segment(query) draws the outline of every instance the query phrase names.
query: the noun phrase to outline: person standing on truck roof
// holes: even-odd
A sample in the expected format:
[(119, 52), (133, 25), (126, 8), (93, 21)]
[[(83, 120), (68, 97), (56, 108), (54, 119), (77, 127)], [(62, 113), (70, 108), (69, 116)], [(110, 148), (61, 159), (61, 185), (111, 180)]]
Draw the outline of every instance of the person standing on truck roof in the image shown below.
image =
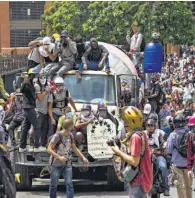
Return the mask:
[(75, 143), (74, 137), (71, 132), (74, 128), (74, 124), (72, 120), (70, 119), (66, 119), (63, 124), (63, 130), (62, 130), (54, 135), (52, 137), (49, 143), (48, 148), (48, 153), (51, 155), (50, 160), (51, 169), (50, 180), (50, 186), (49, 188), (50, 198), (57, 198), (57, 188), (60, 177), (62, 175), (65, 181), (66, 187), (66, 197), (69, 198), (73, 198), (74, 196), (74, 189), (72, 179), (72, 164), (71, 159), (70, 160), (72, 150), (77, 156), (83, 160), (85, 164), (89, 163), (87, 159), (85, 157), (79, 150), (76, 146)]
[(68, 105), (70, 103), (74, 110), (77, 111), (75, 104), (69, 92), (64, 86), (64, 82), (63, 78), (59, 77), (57, 77), (54, 81), (56, 85), (56, 89), (50, 96), (48, 101), (49, 103), (48, 107), (48, 111), (50, 119), (49, 124), (49, 136), (53, 135), (56, 131), (57, 125), (58, 120), (60, 116), (64, 115), (64, 107), (65, 109)]
[[(130, 184), (129, 191), (129, 198), (146, 198), (148, 193), (151, 191), (152, 187), (153, 179), (152, 170), (152, 166), (150, 150), (148, 142), (148, 138), (147, 138), (145, 133), (141, 130), (143, 122), (143, 117), (141, 112), (138, 108), (131, 106), (127, 107), (123, 107), (122, 110), (122, 118), (124, 121), (126, 130), (129, 133), (133, 130), (132, 134), (129, 139), (129, 144), (128, 153), (121, 151), (117, 145), (113, 146), (112, 147), (113, 152), (118, 156), (120, 157), (122, 161), (124, 161), (132, 166), (136, 167), (140, 166), (140, 170), (137, 176), (135, 176), (131, 182), (128, 183)], [(142, 149), (144, 149), (144, 153), (142, 156)]]
[(109, 53), (107, 49), (102, 45), (99, 45), (97, 39), (95, 38), (91, 38), (90, 41), (90, 46), (83, 55), (82, 58), (82, 63), (84, 63), (80, 66), (79, 70), (76, 75), (80, 78), (81, 75), (83, 70), (92, 70), (99, 71), (103, 69), (105, 65), (105, 71), (108, 73), (110, 73), (109, 59), (108, 60)]
[(24, 115), (25, 115), (24, 119), (22, 123), (21, 134), (20, 145), (19, 152), (24, 152), (28, 149), (26, 149), (27, 139), (28, 132), (31, 126), (32, 125), (34, 129), (34, 152), (46, 151), (40, 147), (39, 138), (40, 140), (40, 127), (38, 124), (38, 120), (36, 114), (35, 107), (36, 109), (36, 96), (34, 87), (33, 82), (34, 77), (35, 79), (35, 74), (29, 74), (29, 77), (27, 81), (24, 81), (20, 89), (23, 94), (23, 101)]
[(71, 39), (68, 31), (64, 30), (61, 33), (60, 37), (60, 41), (61, 45), (60, 49), (58, 49), (59, 55), (61, 60), (60, 60), (59, 64), (51, 68), (50, 73), (51, 80), (57, 73), (57, 76), (63, 77), (64, 73), (69, 71), (72, 70), (75, 64), (75, 56), (77, 52), (77, 50), (76, 43), (73, 41)]
[(140, 49), (143, 38), (142, 34), (139, 32), (138, 28), (139, 28), (137, 23), (135, 22), (131, 25), (132, 31), (131, 35), (129, 30), (127, 33), (126, 39), (128, 44), (130, 44), (130, 49), (129, 54), (131, 54), (135, 52), (140, 52), (141, 49)]

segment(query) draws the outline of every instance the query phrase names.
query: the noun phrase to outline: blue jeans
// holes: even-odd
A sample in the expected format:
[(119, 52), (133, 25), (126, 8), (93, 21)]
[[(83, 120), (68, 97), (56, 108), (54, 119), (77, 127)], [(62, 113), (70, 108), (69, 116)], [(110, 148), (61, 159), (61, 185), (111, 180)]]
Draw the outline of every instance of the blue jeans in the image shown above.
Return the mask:
[(65, 182), (66, 188), (66, 194), (67, 198), (73, 198), (74, 196), (74, 189), (72, 179), (72, 167), (69, 167), (65, 165), (66, 166), (55, 167), (51, 167), (50, 184), (49, 188), (50, 198), (57, 198), (57, 188), (59, 179), (62, 174), (63, 177)]
[(166, 159), (162, 156), (158, 156), (160, 157), (157, 157), (159, 165), (159, 169), (161, 170), (162, 182), (163, 191), (164, 190), (169, 190), (168, 181), (168, 171)]
[(140, 186), (133, 186), (133, 185), (129, 187), (129, 198), (146, 198), (147, 193), (144, 192)]
[[(102, 68), (100, 69), (98, 66), (102, 59), (102, 56), (99, 61), (95, 62), (89, 61), (87, 61), (86, 65), (87, 63), (87, 70), (91, 70), (98, 71), (104, 69)], [(103, 65), (105, 66), (103, 67), (109, 67), (109, 60), (107, 57), (106, 60), (105, 60)], [(84, 66), (85, 65), (81, 64), (79, 66), (79, 70), (81, 73), (84, 69)]]

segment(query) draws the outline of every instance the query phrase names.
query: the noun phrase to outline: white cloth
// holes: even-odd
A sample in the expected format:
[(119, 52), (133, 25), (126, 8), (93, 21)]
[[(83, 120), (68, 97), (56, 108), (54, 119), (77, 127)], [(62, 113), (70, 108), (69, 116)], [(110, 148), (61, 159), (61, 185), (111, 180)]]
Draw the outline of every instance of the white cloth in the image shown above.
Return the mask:
[[(40, 54), (44, 57), (48, 57), (48, 54), (45, 50), (43, 46), (40, 46), (39, 49)], [(55, 50), (55, 44), (54, 43), (50, 43), (52, 44), (48, 45), (48, 49), (50, 53), (52, 50)]]

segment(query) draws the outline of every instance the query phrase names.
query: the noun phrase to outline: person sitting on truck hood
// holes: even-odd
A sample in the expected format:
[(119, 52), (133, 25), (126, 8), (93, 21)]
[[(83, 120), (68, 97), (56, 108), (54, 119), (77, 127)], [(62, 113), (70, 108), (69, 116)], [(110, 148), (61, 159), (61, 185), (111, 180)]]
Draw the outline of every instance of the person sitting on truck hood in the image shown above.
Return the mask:
[(86, 141), (87, 131), (86, 127), (87, 129), (88, 124), (93, 123), (95, 119), (95, 116), (91, 108), (91, 105), (87, 104), (84, 104), (81, 111), (80, 115), (79, 115), (76, 123), (75, 128), (77, 131), (75, 136), (75, 140), (77, 144), (80, 151), (84, 150), (83, 149), (83, 145)]
[(94, 71), (102, 70), (104, 65), (105, 65), (105, 69), (108, 74), (110, 72), (109, 61), (108, 57), (109, 53), (107, 49), (102, 45), (99, 45), (97, 39), (95, 38), (91, 38), (90, 41), (90, 46), (83, 55), (82, 57), (82, 61), (83, 65), (80, 67), (78, 72), (79, 72), (81, 76), (81, 74), (83, 70), (96, 70)]
[(60, 60), (59, 64), (54, 67), (50, 70), (50, 76), (52, 79), (55, 75), (56, 74), (61, 77), (63, 77), (64, 73), (69, 71), (72, 70), (75, 64), (75, 55), (77, 54), (77, 50), (76, 43), (71, 39), (68, 31), (64, 30), (61, 33), (60, 37), (60, 41), (61, 45), (59, 50), (58, 48), (59, 55), (61, 60)]

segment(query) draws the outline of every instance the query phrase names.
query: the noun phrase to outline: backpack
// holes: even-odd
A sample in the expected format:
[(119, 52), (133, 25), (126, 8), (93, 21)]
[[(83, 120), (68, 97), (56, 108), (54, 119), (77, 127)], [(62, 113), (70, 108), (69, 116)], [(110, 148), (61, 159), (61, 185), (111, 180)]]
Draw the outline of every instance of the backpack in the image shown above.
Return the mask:
[(1, 160), (0, 167), (0, 198), (16, 198), (16, 191), (15, 176), (11, 166), (11, 163), (5, 151), (0, 147), (0, 162)]
[[(65, 91), (65, 95), (66, 97), (62, 100), (57, 100), (55, 95), (56, 94), (52, 93), (53, 99), (53, 108), (58, 108), (62, 109), (68, 106), (68, 103), (69, 93), (67, 89)], [(59, 106), (61, 107), (58, 106), (59, 102), (61, 105), (64, 101), (64, 106)]]
[[(62, 143), (62, 138), (63, 138), (61, 134), (59, 133), (57, 133), (59, 137), (59, 140), (56, 144), (54, 150), (56, 151), (61, 143)], [(54, 156), (51, 156), (50, 161), (50, 165), (52, 166), (54, 160)], [(51, 140), (55, 134), (53, 135), (52, 136), (48, 138), (48, 146), (49, 144), (51, 141)]]
[(138, 166), (136, 167), (133, 166), (127, 163), (120, 157), (116, 155), (114, 155), (113, 160), (114, 168), (117, 176), (120, 181), (126, 183), (133, 182), (136, 178), (138, 175), (140, 171), (140, 166), (142, 158), (143, 159), (145, 151), (145, 139), (143, 134), (139, 131), (134, 131), (136, 132), (133, 132), (129, 135), (126, 134), (126, 136), (121, 142), (121, 150), (127, 154), (130, 152), (128, 152), (129, 148), (129, 141), (133, 134), (135, 134), (135, 133), (141, 137), (142, 141), (141, 158)]
[(174, 132), (177, 136), (177, 145), (174, 145), (174, 147), (183, 158), (187, 158), (187, 152), (188, 140), (190, 136), (190, 134), (191, 133), (187, 132), (183, 134), (176, 134), (176, 132)]

